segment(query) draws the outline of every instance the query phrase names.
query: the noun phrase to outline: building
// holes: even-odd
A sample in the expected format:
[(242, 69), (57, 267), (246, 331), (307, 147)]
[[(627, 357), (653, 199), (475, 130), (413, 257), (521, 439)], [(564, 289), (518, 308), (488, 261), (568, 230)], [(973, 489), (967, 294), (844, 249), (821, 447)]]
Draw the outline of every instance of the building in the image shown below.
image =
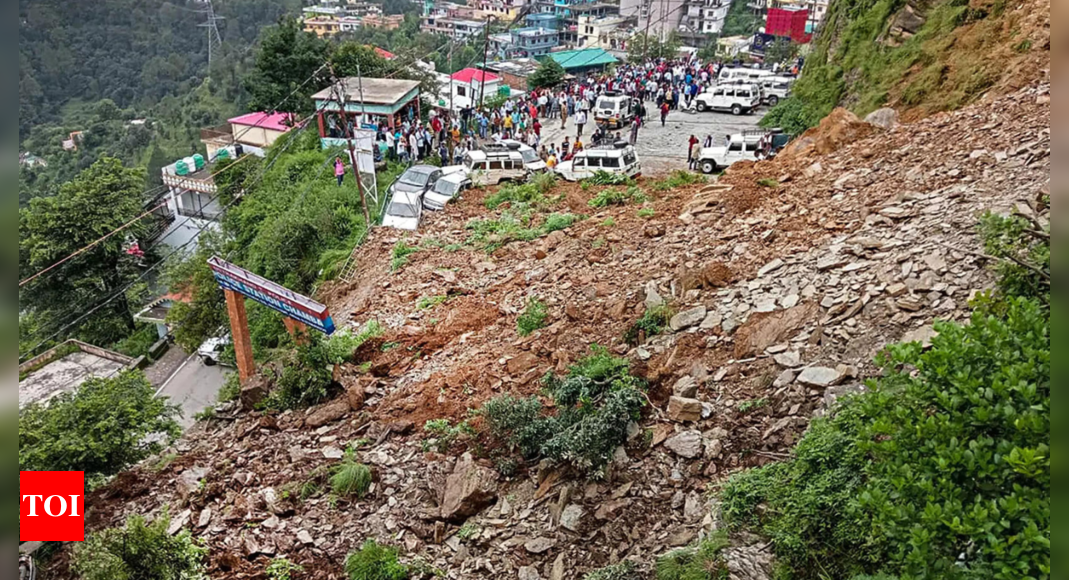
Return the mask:
[(545, 55), (560, 44), (560, 32), (553, 28), (531, 27), (524, 27), (510, 30), (506, 33), (490, 35), (489, 40), (491, 51), (499, 58), (505, 59), (538, 57)]
[(421, 17), (420, 31), (429, 33), (445, 35), (458, 42), (465, 42), (474, 36), (482, 36), (487, 24), (485, 20), (475, 20), (475, 10), (471, 7), (448, 3), (439, 5), (427, 4)]
[[(254, 112), (229, 119), (227, 124), (201, 130), (201, 140), (206, 148), (206, 153), (209, 161), (214, 161), (220, 149), (240, 144), (244, 153), (250, 153), (263, 157), (265, 149), (296, 125), (299, 119), (292, 113), (278, 113)], [(235, 157), (233, 149), (227, 153)]]
[(610, 51), (625, 52), (627, 48), (627, 42), (634, 33), (634, 26), (636, 22), (634, 18), (621, 15), (613, 15), (599, 18), (585, 15), (579, 18), (577, 32), (579, 47), (588, 48), (600, 48)]
[(447, 107), (451, 105), (454, 110), (459, 110), (471, 106), (481, 98), (485, 100), (490, 98), (497, 94), (503, 85), (502, 79), (499, 75), (474, 68), (465, 68), (449, 76), (440, 101)]
[(703, 35), (710, 34), (719, 34), (723, 29), (730, 7), (730, 0), (691, 0), (687, 5), (679, 24), (680, 33), (695, 33)]
[(804, 44), (809, 42), (812, 35), (806, 31), (809, 19), (808, 10), (800, 7), (789, 7), (787, 8), (770, 8), (767, 13), (765, 28), (765, 33), (773, 36), (790, 38), (793, 42)]
[(33, 154), (29, 152), (20, 152), (19, 157), (19, 165), (26, 168), (47, 167), (48, 163), (45, 159)]
[(382, 28), (389, 30), (398, 28), (403, 22), (403, 15), (393, 15), (387, 16), (382, 13), (381, 6), (366, 2), (355, 2), (344, 6), (325, 0), (319, 4), (302, 8), (304, 30), (320, 37), (327, 37), (336, 35), (340, 33), (351, 32), (363, 27)]
[(71, 339), (19, 365), (19, 409), (31, 404), (43, 404), (63, 393), (73, 391), (89, 379), (112, 377), (126, 369), (134, 368), (144, 359), (137, 359), (79, 341)]
[(648, 32), (651, 36), (659, 38), (666, 38), (673, 32), (678, 30), (684, 14), (684, 6), (687, 0), (621, 0), (619, 11), (620, 15), (635, 17), (637, 21), (636, 31)]
[(751, 43), (751, 37), (744, 36), (720, 37), (717, 42), (717, 54), (725, 58), (733, 58), (744, 52), (746, 52)]
[(581, 48), (583, 49), (568, 50), (550, 53), (547, 57), (557, 61), (567, 73), (576, 75), (591, 72), (600, 72), (609, 66), (617, 63), (618, 59), (601, 48)]
[(323, 89), (312, 96), (318, 113), (317, 122), (323, 148), (344, 145), (350, 128), (375, 128), (382, 126), (393, 128), (405, 121), (419, 118), (419, 82), (415, 80), (347, 77), (341, 81), (344, 103), (338, 104), (333, 87)]
[(528, 78), (537, 70), (540, 65), (538, 61), (532, 58), (519, 58), (506, 61), (500, 61), (487, 63), (485, 67), (488, 71), (492, 71), (501, 77), (503, 85), (515, 91), (528, 91)]
[(771, 5), (772, 8), (789, 8), (800, 9), (805, 8), (808, 12), (808, 18), (805, 32), (812, 35), (826, 16), (828, 8), (829, 0), (772, 0)]
[(468, 4), (474, 8), (474, 19), (486, 21), (487, 17), (498, 21), (511, 23), (516, 20), (526, 3), (526, 0), (473, 0)]

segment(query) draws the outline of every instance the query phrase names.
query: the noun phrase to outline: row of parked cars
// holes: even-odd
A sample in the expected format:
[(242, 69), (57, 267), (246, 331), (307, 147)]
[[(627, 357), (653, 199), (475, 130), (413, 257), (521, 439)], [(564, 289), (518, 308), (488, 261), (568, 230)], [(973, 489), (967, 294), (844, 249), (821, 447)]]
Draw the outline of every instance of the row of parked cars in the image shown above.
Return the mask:
[[(515, 140), (504, 140), (467, 152), (459, 165), (440, 167), (428, 165), (412, 165), (389, 188), (391, 199), (383, 218), (383, 225), (414, 231), (418, 227), (424, 210), (441, 211), (448, 202), (470, 187), (498, 184), (505, 181), (524, 182), (532, 175), (550, 170), (532, 147)], [(641, 172), (641, 165), (633, 147), (627, 142), (621, 141), (610, 145), (591, 147), (575, 154), (572, 159), (560, 163), (552, 169), (566, 180), (575, 181), (591, 177), (599, 171), (637, 177)]]

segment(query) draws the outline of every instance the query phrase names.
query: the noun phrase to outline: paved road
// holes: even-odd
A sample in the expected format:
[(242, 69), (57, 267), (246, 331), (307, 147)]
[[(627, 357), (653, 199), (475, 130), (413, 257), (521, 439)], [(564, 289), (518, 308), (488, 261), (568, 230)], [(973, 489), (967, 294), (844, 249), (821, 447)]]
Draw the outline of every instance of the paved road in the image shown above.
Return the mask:
[(225, 374), (232, 369), (219, 366), (206, 366), (195, 356), (187, 357), (185, 361), (163, 385), (157, 395), (170, 397), (171, 401), (180, 406), (182, 413), (179, 423), (184, 429), (193, 425), (195, 415), (216, 402), (218, 392), (225, 380)]
[[(702, 140), (708, 135), (712, 135), (717, 144), (723, 144), (725, 135), (737, 133), (755, 127), (765, 111), (764, 107), (752, 115), (735, 116), (728, 113), (705, 112), (701, 113), (689, 113), (681, 111), (671, 111), (663, 128), (653, 102), (646, 103), (650, 115), (645, 126), (640, 129), (636, 145), (636, 151), (643, 165), (643, 174), (654, 175), (686, 168), (687, 143), (691, 133)], [(552, 143), (559, 146), (566, 134), (573, 142), (576, 134), (573, 118), (569, 118), (565, 130), (561, 131), (559, 118), (544, 120), (542, 144)], [(583, 130), (588, 140), (593, 127), (590, 123)], [(629, 128), (622, 128), (621, 133), (625, 140), (629, 134)]]

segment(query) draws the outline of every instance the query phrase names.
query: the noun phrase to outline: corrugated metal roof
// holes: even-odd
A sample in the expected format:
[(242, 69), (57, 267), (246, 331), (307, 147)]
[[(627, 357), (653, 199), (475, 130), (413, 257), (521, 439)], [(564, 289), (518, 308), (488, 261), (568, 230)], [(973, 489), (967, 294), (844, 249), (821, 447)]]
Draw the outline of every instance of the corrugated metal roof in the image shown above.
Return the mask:
[(557, 52), (552, 52), (546, 55), (560, 64), (566, 70), (618, 63), (618, 59), (602, 48), (587, 48), (583, 49), (569, 50)]

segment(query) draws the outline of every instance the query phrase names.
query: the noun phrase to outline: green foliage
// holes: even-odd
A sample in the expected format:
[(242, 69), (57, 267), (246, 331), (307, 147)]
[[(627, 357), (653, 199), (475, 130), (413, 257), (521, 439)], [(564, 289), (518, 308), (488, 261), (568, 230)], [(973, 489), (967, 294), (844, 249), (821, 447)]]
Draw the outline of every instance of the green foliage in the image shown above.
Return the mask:
[(632, 185), (624, 191), (612, 189), (605, 189), (601, 191), (594, 197), (588, 201), (588, 205), (593, 208), (603, 208), (612, 205), (623, 205), (630, 202), (639, 203), (644, 203), (650, 199), (636, 186)]
[(147, 324), (140, 324), (134, 333), (112, 345), (111, 349), (131, 357), (148, 356), (150, 347), (160, 339), (155, 325)]
[(265, 404), (269, 408), (279, 410), (304, 408), (317, 404), (326, 399), (332, 380), (333, 355), (326, 341), (316, 332), (307, 333), (304, 343), (297, 346), (295, 353), (290, 353), (275, 388), (270, 394)]
[(639, 576), (636, 565), (631, 560), (624, 560), (616, 564), (610, 565), (588, 573), (583, 576), (583, 580), (639, 580)]
[(466, 542), (477, 537), (481, 530), (478, 526), (470, 522), (466, 522), (457, 530), (456, 536), (462, 541)]
[(448, 300), (450, 298), (446, 295), (437, 295), (433, 296), (425, 296), (420, 298), (417, 302), (417, 309), (424, 310), (432, 308)]
[[(300, 20), (294, 17), (280, 19), (276, 25), (264, 29), (253, 69), (246, 79), (245, 85), (249, 95), (250, 110), (281, 110), (306, 115), (313, 111), (314, 105), (310, 96), (329, 83), (328, 71), (322, 69), (320, 78), (301, 87), (302, 83), (316, 72), (328, 59), (330, 48), (328, 42), (303, 31)], [(295, 89), (297, 94), (289, 96)]]
[(811, 561), (820, 561), (824, 572), (838, 578), (881, 571), (910, 577), (949, 578), (997, 578), (1048, 577), (1050, 568), (1049, 313), (1028, 298), (1012, 297), (977, 309), (968, 326), (940, 322), (929, 352), (916, 343), (893, 346), (880, 360), (885, 374), (868, 385), (871, 391), (846, 402), (833, 417), (814, 421), (790, 460), (734, 476), (723, 489), (724, 514), (734, 527), (753, 527), (770, 537), (779, 560), (799, 577), (813, 577)]
[(545, 327), (547, 322), (548, 314), (545, 303), (535, 298), (530, 298), (524, 311), (517, 319), (517, 331), (520, 336), (527, 336), (537, 330)]
[(676, 59), (683, 44), (679, 34), (673, 31), (663, 42), (659, 34), (634, 33), (627, 43), (627, 59), (634, 64), (644, 64), (650, 58)]
[(514, 241), (530, 241), (541, 237), (555, 231), (564, 229), (586, 216), (553, 213), (546, 216), (540, 226), (532, 226), (533, 218), (529, 212), (518, 215), (510, 212), (503, 212), (499, 219), (493, 220), (472, 219), (465, 227), (473, 232), (467, 243), (481, 247), (484, 251), (492, 252)]
[(349, 553), (345, 562), (345, 572), (350, 580), (406, 580), (410, 577), (408, 568), (399, 562), (397, 549), (380, 545), (370, 539), (365, 541), (360, 550)]
[(448, 419), (440, 418), (441, 419), (430, 420), (425, 423), (424, 430), (434, 437), (434, 445), (438, 452), (443, 453), (447, 452), (452, 445), (461, 435), (473, 436), (477, 433), (467, 420), (459, 422), (456, 426), (452, 425)]
[(395, 245), (391, 252), (391, 258), (390, 269), (395, 272), (407, 265), (409, 256), (419, 251), (419, 246), (408, 246), (404, 240), (399, 240)]
[(549, 88), (554, 87), (561, 83), (566, 73), (565, 69), (555, 60), (551, 58), (545, 58), (534, 72), (528, 79), (528, 87), (531, 89)]
[(1049, 302), (1050, 286), (1050, 225), (1041, 225), (1017, 214), (1005, 217), (988, 212), (981, 219), (980, 230), (984, 240), (985, 250), (988, 254), (999, 259), (996, 266), (999, 277), (999, 289), (1008, 296), (1036, 296), (1045, 302)]
[(615, 173), (602, 170), (596, 170), (593, 176), (583, 182), (592, 185), (633, 185), (634, 181), (626, 175), (621, 173)]
[(548, 195), (556, 185), (558, 180), (556, 172), (546, 171), (541, 173), (536, 174), (530, 178), (529, 182), (537, 191), (543, 195)]
[(731, 4), (723, 27), (720, 33), (721, 37), (740, 36), (751, 36), (756, 32), (761, 24), (761, 19), (752, 9), (748, 7), (746, 0), (731, 0)]
[(728, 567), (721, 554), (722, 550), (729, 545), (725, 534), (718, 534), (699, 541), (696, 545), (671, 551), (658, 559), (655, 566), (656, 580), (727, 580), (729, 576)]
[(764, 178), (756, 180), (757, 185), (774, 189), (779, 187), (779, 181), (774, 178)]
[(329, 364), (338, 364), (352, 360), (354, 352), (369, 340), (381, 336), (384, 331), (381, 325), (375, 319), (366, 323), (357, 334), (353, 334), (348, 328), (338, 331), (331, 335), (324, 343), (327, 350), (327, 359)]
[(648, 338), (659, 334), (664, 331), (674, 313), (673, 309), (666, 303), (663, 303), (654, 307), (646, 309), (643, 314), (628, 330), (625, 334), (624, 338), (627, 343), (633, 345), (637, 344), (642, 337)]
[(616, 224), (615, 220), (611, 216), (602, 221), (601, 225), (604, 227), (614, 227)]
[(149, 525), (140, 514), (128, 517), (124, 527), (107, 529), (99, 532), (87, 534), (86, 542), (77, 545), (74, 549), (72, 568), (85, 580), (206, 580), (204, 561), (208, 550), (185, 529), (172, 537), (167, 531), (170, 521), (166, 515), (161, 516)]
[(676, 188), (699, 183), (705, 183), (706, 179), (703, 175), (685, 170), (675, 170), (669, 177), (657, 181), (652, 184), (653, 191), (668, 191)]
[(741, 402), (738, 406), (738, 411), (741, 413), (746, 413), (766, 407), (768, 403), (767, 399), (761, 398), (757, 399), (752, 399)]
[[(28, 209), (19, 210), (19, 276), (25, 278), (46, 268), (130, 221), (142, 211), (141, 189), (144, 183), (144, 175), (140, 170), (124, 168), (118, 159), (102, 159), (81, 172), (74, 180), (64, 184), (53, 196), (33, 198)], [(95, 305), (117, 293), (116, 299), (102, 306), (81, 325), (77, 336), (86, 342), (108, 345), (127, 337), (136, 330), (132, 318), (131, 297), (120, 290), (136, 279), (138, 272), (137, 258), (126, 254), (123, 236), (112, 236), (65, 264), (19, 289), (20, 309), (33, 312), (37, 335), (51, 334), (70, 322), (71, 305)], [(145, 224), (139, 222), (124, 231), (136, 237), (145, 234)]]
[(651, 207), (646, 207), (639, 209), (636, 213), (637, 217), (644, 218), (649, 218), (655, 216), (655, 210)]
[(302, 567), (292, 562), (282, 555), (272, 559), (265, 571), (270, 580), (294, 580), (294, 575), (303, 572)]
[(364, 497), (368, 491), (372, 482), (372, 473), (369, 467), (356, 461), (351, 454), (335, 467), (330, 478), (330, 485), (334, 494), (339, 497), (354, 495), (360, 498)]
[[(546, 180), (543, 179), (540, 186), (533, 181), (522, 184), (508, 183), (502, 186), (493, 194), (486, 197), (484, 203), (487, 208), (493, 210), (506, 203), (515, 208), (526, 208), (537, 209), (547, 206), (548, 202), (543, 189)], [(551, 183), (548, 188), (553, 188)]]
[(593, 347), (593, 354), (572, 365), (564, 378), (548, 374), (544, 381), (545, 390), (554, 398), (557, 415), (548, 415), (538, 398), (520, 399), (507, 395), (491, 399), (481, 409), (493, 435), (529, 459), (543, 457), (566, 463), (589, 473), (599, 473), (609, 461), (615, 448), (626, 440), (628, 422), (637, 420), (645, 402), (643, 381), (630, 374), (629, 360), (613, 356), (602, 347)]
[(172, 438), (181, 433), (174, 419), (179, 410), (164, 399), (154, 397), (155, 389), (140, 371), (125, 371), (112, 378), (92, 378), (75, 390), (58, 395), (46, 405), (32, 404), (21, 410), (19, 416), (19, 470), (46, 471), (83, 471), (89, 474), (111, 475), (126, 467), (160, 451), (164, 445), (157, 437), (149, 438), (149, 434), (163, 434)]

